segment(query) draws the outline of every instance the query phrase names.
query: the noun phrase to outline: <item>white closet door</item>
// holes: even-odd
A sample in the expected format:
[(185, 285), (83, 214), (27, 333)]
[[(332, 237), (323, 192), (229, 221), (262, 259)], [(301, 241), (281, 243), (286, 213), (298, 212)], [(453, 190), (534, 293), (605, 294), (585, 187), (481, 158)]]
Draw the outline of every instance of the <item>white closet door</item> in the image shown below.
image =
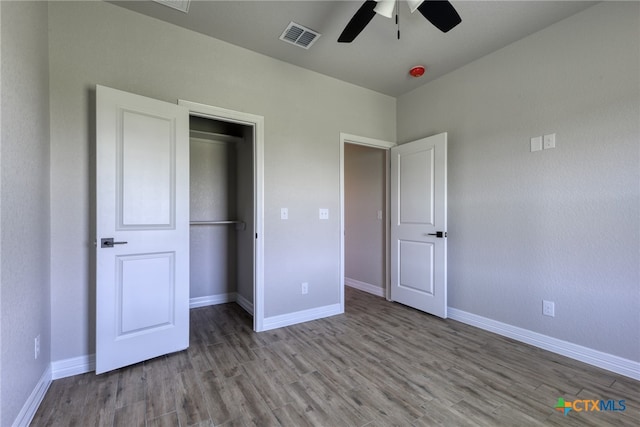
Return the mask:
[(187, 348), (189, 344), (189, 170), (188, 111), (184, 107), (104, 87), (98, 85), (96, 115), (96, 226), (97, 230), (96, 269), (96, 374)]

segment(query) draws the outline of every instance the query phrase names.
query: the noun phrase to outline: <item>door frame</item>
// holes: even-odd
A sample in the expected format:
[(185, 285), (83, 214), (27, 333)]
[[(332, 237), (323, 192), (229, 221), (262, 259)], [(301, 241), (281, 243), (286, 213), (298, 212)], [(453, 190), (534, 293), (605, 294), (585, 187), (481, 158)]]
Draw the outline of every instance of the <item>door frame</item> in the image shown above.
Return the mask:
[(344, 298), (345, 260), (345, 231), (344, 168), (344, 145), (347, 143), (385, 150), (385, 198), (386, 202), (384, 207), (385, 215), (383, 223), (385, 236), (385, 296), (388, 301), (390, 298), (390, 278), (389, 265), (390, 261), (389, 240), (389, 208), (389, 195), (390, 189), (389, 185), (390, 169), (390, 149), (398, 144), (397, 143), (389, 141), (360, 136), (341, 132), (340, 135), (340, 176), (339, 180), (340, 184), (340, 269), (340, 301), (341, 311), (344, 312), (345, 304)]
[(249, 126), (253, 127), (254, 181), (254, 227), (256, 235), (254, 242), (254, 284), (253, 307), (253, 330), (259, 332), (264, 330), (264, 207), (264, 117), (252, 114), (179, 99), (178, 104), (188, 108), (190, 115)]

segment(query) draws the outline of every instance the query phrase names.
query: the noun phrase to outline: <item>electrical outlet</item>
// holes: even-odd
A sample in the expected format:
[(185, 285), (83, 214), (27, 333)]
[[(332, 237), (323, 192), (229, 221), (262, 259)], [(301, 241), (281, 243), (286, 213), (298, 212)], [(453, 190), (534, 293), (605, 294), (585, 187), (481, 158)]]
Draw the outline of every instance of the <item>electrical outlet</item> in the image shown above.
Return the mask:
[(301, 285), (301, 293), (304, 295), (308, 293), (308, 282), (303, 282)]
[(554, 133), (550, 134), (544, 135), (543, 140), (543, 149), (552, 149), (556, 147), (556, 134)]
[(34, 340), (34, 359), (38, 359), (40, 352), (40, 335), (38, 335)]
[(555, 316), (555, 307), (554, 302), (550, 301), (543, 300), (543, 315), (553, 317)]

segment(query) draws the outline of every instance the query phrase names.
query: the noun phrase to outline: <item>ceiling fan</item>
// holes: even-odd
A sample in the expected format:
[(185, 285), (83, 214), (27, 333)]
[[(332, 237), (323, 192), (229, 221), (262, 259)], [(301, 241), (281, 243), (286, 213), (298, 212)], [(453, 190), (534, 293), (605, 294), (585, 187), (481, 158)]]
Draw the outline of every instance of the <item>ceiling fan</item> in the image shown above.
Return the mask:
[[(339, 43), (350, 43), (357, 37), (373, 18), (377, 13), (391, 19), (393, 15), (393, 11), (396, 6), (396, 0), (366, 0), (354, 15), (349, 22), (338, 39)], [(448, 1), (442, 0), (406, 0), (412, 13), (417, 10), (436, 27), (443, 32), (448, 32), (462, 21), (459, 15), (453, 6)]]

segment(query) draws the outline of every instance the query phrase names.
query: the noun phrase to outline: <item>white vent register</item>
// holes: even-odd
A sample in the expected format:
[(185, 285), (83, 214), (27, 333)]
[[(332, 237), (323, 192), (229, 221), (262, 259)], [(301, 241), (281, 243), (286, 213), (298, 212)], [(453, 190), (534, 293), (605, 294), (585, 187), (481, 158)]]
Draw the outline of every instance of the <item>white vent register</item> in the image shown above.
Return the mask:
[(317, 32), (291, 21), (280, 37), (280, 40), (307, 49), (309, 49), (321, 35), (321, 34)]
[(152, 0), (155, 2), (186, 13), (188, 13), (190, 2), (190, 0)]

